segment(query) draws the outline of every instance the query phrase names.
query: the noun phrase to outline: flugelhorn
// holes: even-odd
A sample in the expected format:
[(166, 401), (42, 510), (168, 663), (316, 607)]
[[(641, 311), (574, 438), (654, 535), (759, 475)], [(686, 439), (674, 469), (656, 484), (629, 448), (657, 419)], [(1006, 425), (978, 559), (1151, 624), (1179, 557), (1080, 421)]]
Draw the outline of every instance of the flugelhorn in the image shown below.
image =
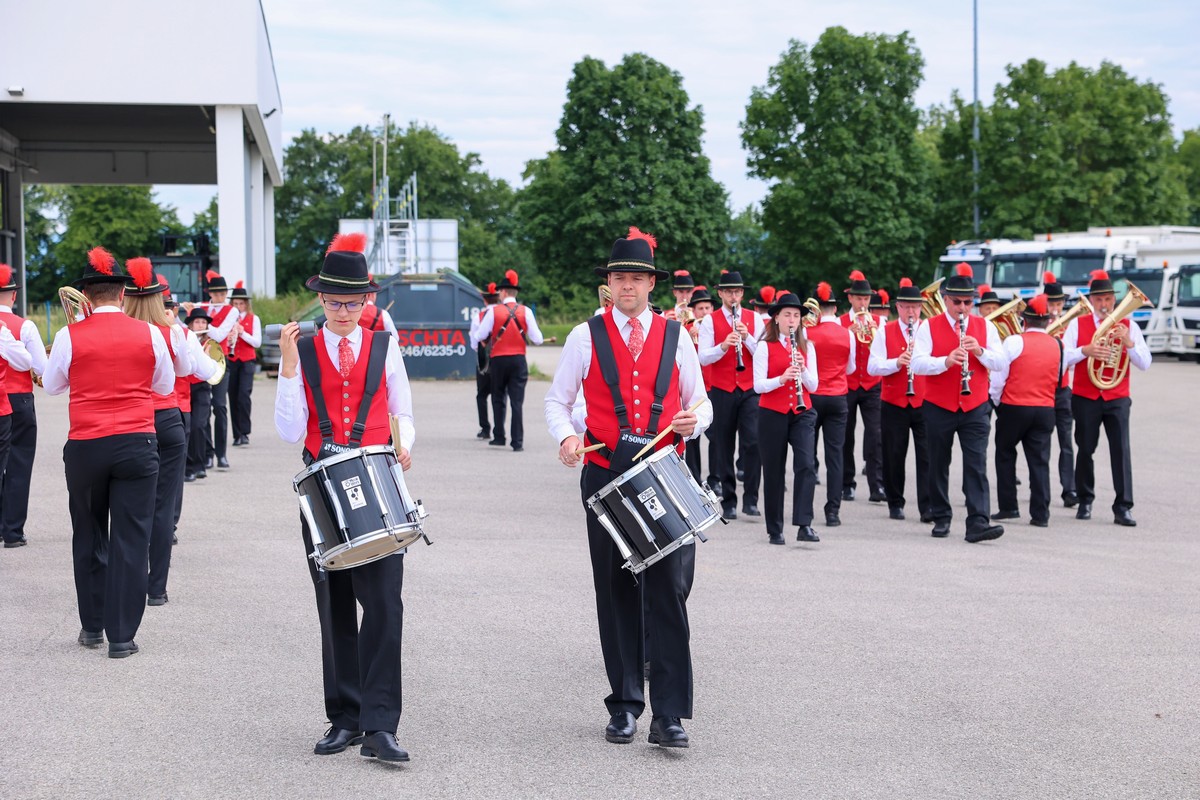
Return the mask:
[(1127, 282), (1128, 291), (1125, 297), (1111, 313), (1101, 322), (1092, 338), (1092, 344), (1108, 348), (1110, 354), (1104, 359), (1088, 357), (1088, 376), (1095, 387), (1103, 391), (1113, 389), (1123, 381), (1128, 374), (1129, 362), (1116, 328), (1123, 319), (1142, 306), (1150, 304), (1150, 299), (1131, 282)]
[(855, 337), (859, 343), (866, 345), (870, 345), (874, 338), (875, 330), (877, 324), (872, 313), (868, 310), (853, 312), (853, 320), (852, 327)]
[(1002, 341), (1010, 335), (1022, 333), (1021, 315), (1027, 304), (1019, 298), (1015, 298), (987, 316), (987, 320), (995, 325)]
[(1074, 305), (1050, 323), (1046, 329), (1047, 334), (1060, 338), (1065, 332), (1071, 321), (1080, 316), (1094, 313), (1094, 308), (1085, 296), (1080, 295)]

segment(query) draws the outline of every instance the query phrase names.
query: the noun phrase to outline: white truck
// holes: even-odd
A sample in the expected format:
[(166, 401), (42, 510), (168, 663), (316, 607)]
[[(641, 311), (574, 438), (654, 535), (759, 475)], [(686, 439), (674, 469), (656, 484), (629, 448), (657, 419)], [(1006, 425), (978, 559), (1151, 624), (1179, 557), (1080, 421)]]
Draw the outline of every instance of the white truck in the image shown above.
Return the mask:
[(1151, 354), (1171, 353), (1171, 336), (1175, 326), (1174, 311), (1175, 277), (1181, 267), (1190, 264), (1200, 264), (1200, 236), (1178, 235), (1138, 246), (1134, 265), (1111, 271), (1118, 302), (1125, 297), (1127, 282), (1133, 282), (1150, 300), (1152, 305), (1144, 306), (1130, 316), (1142, 329)]
[(952, 244), (940, 258), (935, 279), (949, 275), (956, 264), (964, 262), (972, 265), (976, 285), (988, 284), (1005, 300), (1017, 297), (1028, 299), (1040, 290), (1043, 267), (1043, 260), (1046, 242), (1002, 239), (978, 241), (968, 241)]
[(1171, 280), (1171, 297), (1173, 306), (1169, 339), (1169, 352), (1182, 358), (1194, 359), (1200, 356), (1200, 260), (1194, 263), (1181, 265)]

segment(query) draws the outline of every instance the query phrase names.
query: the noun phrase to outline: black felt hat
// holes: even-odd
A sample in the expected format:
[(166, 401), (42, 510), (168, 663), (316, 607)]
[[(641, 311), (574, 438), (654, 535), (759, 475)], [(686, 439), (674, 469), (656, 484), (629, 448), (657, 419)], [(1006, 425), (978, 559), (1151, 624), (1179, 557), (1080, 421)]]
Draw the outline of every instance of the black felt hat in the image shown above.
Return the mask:
[(745, 287), (742, 277), (739, 271), (734, 271), (722, 270), (716, 289), (731, 289), (740, 288), (744, 289)]
[(977, 304), (996, 303), (998, 304), (1002, 302), (997, 293), (987, 284), (982, 284), (977, 289), (978, 297)]
[(1050, 315), (1048, 304), (1050, 299), (1047, 294), (1043, 293), (1030, 299), (1021, 313), (1025, 317), (1035, 319), (1049, 319)]
[(1088, 295), (1111, 294), (1115, 293), (1113, 284), (1107, 272), (1103, 270), (1095, 270), (1090, 273), (1090, 279), (1088, 290)]
[(955, 266), (953, 274), (946, 278), (942, 285), (942, 294), (961, 296), (974, 297), (976, 293), (972, 267), (967, 262), (961, 262)]
[(154, 272), (150, 259), (143, 257), (136, 257), (126, 261), (125, 265), (128, 277), (125, 287), (125, 296), (146, 296), (158, 294), (166, 291), (167, 287)]
[(511, 290), (515, 291), (519, 290), (519, 277), (517, 271), (510, 269), (505, 272), (503, 280), (495, 286), (497, 290)]
[(229, 294), (229, 300), (239, 299), (246, 300), (250, 299), (247, 291), (244, 285), (244, 281), (239, 280)]
[(890, 298), (887, 292), (881, 288), (872, 293), (871, 299), (869, 307), (871, 309), (887, 311), (890, 307)]
[(196, 304), (186, 317), (185, 322), (189, 327), (192, 322), (199, 319), (207, 320), (211, 325), (212, 319), (207, 313), (204, 307)]
[(836, 308), (837, 302), (832, 292), (832, 287), (827, 282), (820, 282), (816, 288), (815, 296), (819, 304), (823, 307), (832, 307)]
[(700, 303), (707, 302), (711, 304), (714, 302), (712, 297), (705, 286), (701, 285), (696, 287), (688, 303), (689, 308), (693, 308)]
[(676, 270), (673, 274), (673, 278), (672, 289), (690, 289), (695, 287), (694, 280), (688, 270)]
[(1051, 271), (1045, 271), (1042, 277), (1043, 281), (1043, 291), (1049, 300), (1060, 300), (1065, 299), (1065, 293), (1062, 286), (1059, 282), (1057, 277)]
[(96, 283), (125, 283), (127, 277), (121, 269), (114, 256), (102, 247), (95, 247), (88, 252), (83, 275), (73, 283), (76, 289), (82, 289), (88, 285)]
[(863, 296), (869, 296), (873, 293), (869, 282), (861, 271), (855, 270), (849, 274), (850, 286), (845, 290), (845, 294)]
[(366, 235), (359, 233), (335, 235), (327, 251), (321, 271), (306, 281), (305, 287), (314, 292), (339, 295), (352, 295), (362, 293), (373, 293), (379, 291), (379, 286), (372, 280), (365, 257)]
[(614, 243), (606, 266), (595, 268), (594, 273), (604, 278), (611, 272), (639, 272), (651, 274), (657, 279), (665, 280), (671, 275), (665, 270), (655, 268), (654, 251), (657, 245), (655, 237), (641, 231), (635, 227), (630, 227), (628, 235), (624, 238), (617, 239)]
[(0, 291), (9, 291), (21, 288), (16, 281), (16, 274), (11, 265), (0, 263)]
[(765, 286), (760, 289), (758, 294), (752, 299), (751, 303), (754, 308), (766, 310), (774, 302), (777, 295), (777, 290), (771, 286)]
[(491, 302), (495, 302), (499, 295), (497, 285), (495, 282), (490, 282), (481, 293), (485, 301)]
[(912, 283), (911, 279), (905, 277), (900, 280), (896, 298), (897, 302), (905, 301), (910, 302), (922, 302), (923, 298), (921, 294), (921, 290)]
[(208, 270), (205, 275), (206, 281), (206, 290), (210, 293), (216, 291), (228, 291), (228, 285), (226, 279), (220, 274), (213, 270)]
[(768, 307), (767, 312), (770, 317), (774, 317), (782, 310), (786, 308), (796, 308), (800, 310), (802, 316), (810, 310), (803, 304), (798, 296), (790, 291), (782, 290), (775, 294), (772, 304)]

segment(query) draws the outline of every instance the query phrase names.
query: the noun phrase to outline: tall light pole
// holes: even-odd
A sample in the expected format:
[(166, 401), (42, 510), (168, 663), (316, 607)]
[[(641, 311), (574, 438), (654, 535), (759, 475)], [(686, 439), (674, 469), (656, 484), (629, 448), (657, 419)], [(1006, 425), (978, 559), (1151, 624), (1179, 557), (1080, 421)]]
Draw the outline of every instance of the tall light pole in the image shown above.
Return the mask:
[(978, 20), (978, 0), (973, 0), (973, 48), (974, 52), (973, 129), (973, 150), (972, 154), (973, 172), (973, 227), (975, 238), (980, 237), (979, 183), (979, 160), (978, 153), (980, 140), (979, 119), (980, 112), (979, 101)]

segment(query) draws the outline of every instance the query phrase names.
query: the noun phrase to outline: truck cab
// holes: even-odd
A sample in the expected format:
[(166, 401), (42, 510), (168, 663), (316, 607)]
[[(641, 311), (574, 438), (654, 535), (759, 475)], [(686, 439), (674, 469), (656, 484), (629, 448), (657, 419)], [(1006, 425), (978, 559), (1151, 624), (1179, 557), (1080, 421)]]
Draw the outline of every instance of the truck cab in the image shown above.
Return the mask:
[(1105, 236), (1084, 235), (1076, 236), (1055, 237), (1045, 243), (1045, 269), (1055, 275), (1068, 298), (1068, 305), (1087, 287), (1092, 271), (1099, 270), (1112, 272), (1135, 267), (1137, 246), (1150, 242), (1149, 236)]
[(1171, 297), (1173, 302), (1172, 319), (1169, 338), (1169, 352), (1184, 358), (1196, 358), (1200, 353), (1200, 263), (1181, 266), (1173, 277), (1171, 283)]
[(1044, 253), (1046, 246), (1045, 242), (998, 239), (979, 241), (968, 241), (952, 244), (940, 258), (935, 274), (935, 280), (949, 275), (957, 263), (966, 262), (973, 267), (975, 285), (988, 284), (1004, 299), (1019, 298), (1028, 299), (1040, 291)]

